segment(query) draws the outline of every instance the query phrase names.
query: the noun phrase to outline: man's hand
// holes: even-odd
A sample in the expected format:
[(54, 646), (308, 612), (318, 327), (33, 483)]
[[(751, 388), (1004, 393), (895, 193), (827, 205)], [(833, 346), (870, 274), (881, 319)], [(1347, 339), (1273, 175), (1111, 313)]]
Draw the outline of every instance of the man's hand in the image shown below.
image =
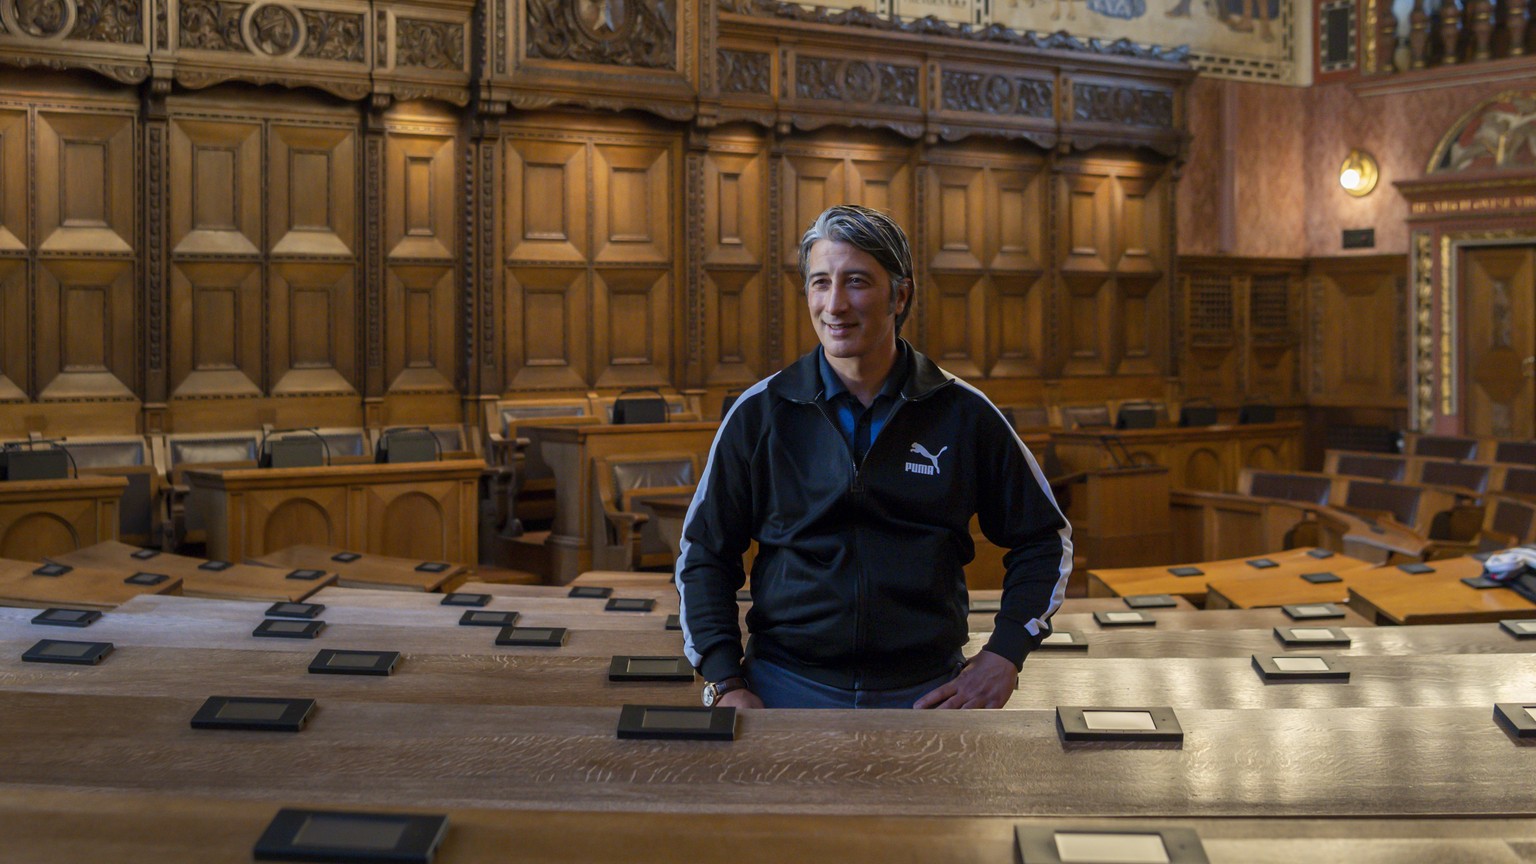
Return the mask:
[(968, 661), (957, 677), (933, 690), (916, 701), (913, 707), (918, 709), (937, 708), (949, 709), (972, 708), (1002, 708), (1017, 688), (1018, 673), (1012, 662), (992, 652), (982, 650)]
[(741, 688), (726, 693), (716, 702), (716, 707), (753, 708), (764, 708), (764, 704), (758, 696), (749, 689)]

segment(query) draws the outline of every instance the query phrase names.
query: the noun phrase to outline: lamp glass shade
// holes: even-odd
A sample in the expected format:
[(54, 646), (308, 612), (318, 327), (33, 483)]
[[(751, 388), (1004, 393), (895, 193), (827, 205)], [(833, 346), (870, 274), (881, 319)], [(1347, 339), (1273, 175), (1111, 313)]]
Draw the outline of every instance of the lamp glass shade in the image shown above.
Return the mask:
[(1340, 167), (1339, 182), (1342, 188), (1349, 194), (1355, 197), (1361, 197), (1370, 193), (1376, 186), (1378, 179), (1378, 167), (1373, 157), (1364, 150), (1352, 149)]

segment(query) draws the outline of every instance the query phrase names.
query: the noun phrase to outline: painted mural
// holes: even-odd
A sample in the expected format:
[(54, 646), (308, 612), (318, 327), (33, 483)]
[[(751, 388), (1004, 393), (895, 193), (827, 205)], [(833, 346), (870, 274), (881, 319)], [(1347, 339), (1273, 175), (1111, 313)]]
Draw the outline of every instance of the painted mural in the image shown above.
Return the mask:
[(1296, 0), (822, 0), (818, 5), (834, 9), (864, 8), (882, 15), (898, 15), (904, 19), (930, 16), (949, 22), (983, 26), (996, 23), (1014, 30), (1047, 33), (1064, 30), (1081, 38), (1095, 38), (1107, 41), (1125, 38), (1137, 43), (1167, 47), (1189, 46), (1193, 63), (1207, 73), (1234, 78), (1295, 83), (1301, 66), (1295, 54)]

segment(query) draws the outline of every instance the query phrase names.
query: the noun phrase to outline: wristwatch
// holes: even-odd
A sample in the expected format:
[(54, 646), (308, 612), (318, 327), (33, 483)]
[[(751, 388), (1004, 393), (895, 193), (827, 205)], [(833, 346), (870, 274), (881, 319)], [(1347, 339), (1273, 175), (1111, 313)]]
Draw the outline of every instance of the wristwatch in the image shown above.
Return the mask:
[(702, 702), (705, 707), (714, 707), (725, 694), (736, 690), (745, 689), (747, 685), (744, 679), (740, 677), (732, 677), (720, 682), (712, 682), (705, 685), (702, 692)]

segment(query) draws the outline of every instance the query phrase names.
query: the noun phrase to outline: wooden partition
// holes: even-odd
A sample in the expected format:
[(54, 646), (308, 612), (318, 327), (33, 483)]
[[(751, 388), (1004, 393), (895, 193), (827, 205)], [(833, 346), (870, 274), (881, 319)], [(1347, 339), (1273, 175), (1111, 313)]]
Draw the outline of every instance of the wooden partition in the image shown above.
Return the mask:
[(205, 491), (209, 556), (236, 562), (297, 544), (332, 546), (422, 561), (475, 562), (477, 551), (477, 482), (485, 466), (479, 460), (456, 461), (282, 469), (191, 470), (185, 474), (193, 488)]
[(116, 540), (119, 529), (119, 501), (128, 482), (124, 477), (88, 476), (79, 478), (49, 480), (0, 482), (0, 558), (39, 561), (47, 556), (66, 553), (106, 540)]
[(1051, 436), (1062, 465), (1073, 472), (1129, 465), (1161, 465), (1168, 468), (1170, 488), (1225, 492), (1236, 491), (1240, 472), (1246, 468), (1293, 470), (1299, 466), (1301, 425), (1294, 422), (1202, 427), (1166, 427), (1147, 429), (1062, 431)]

